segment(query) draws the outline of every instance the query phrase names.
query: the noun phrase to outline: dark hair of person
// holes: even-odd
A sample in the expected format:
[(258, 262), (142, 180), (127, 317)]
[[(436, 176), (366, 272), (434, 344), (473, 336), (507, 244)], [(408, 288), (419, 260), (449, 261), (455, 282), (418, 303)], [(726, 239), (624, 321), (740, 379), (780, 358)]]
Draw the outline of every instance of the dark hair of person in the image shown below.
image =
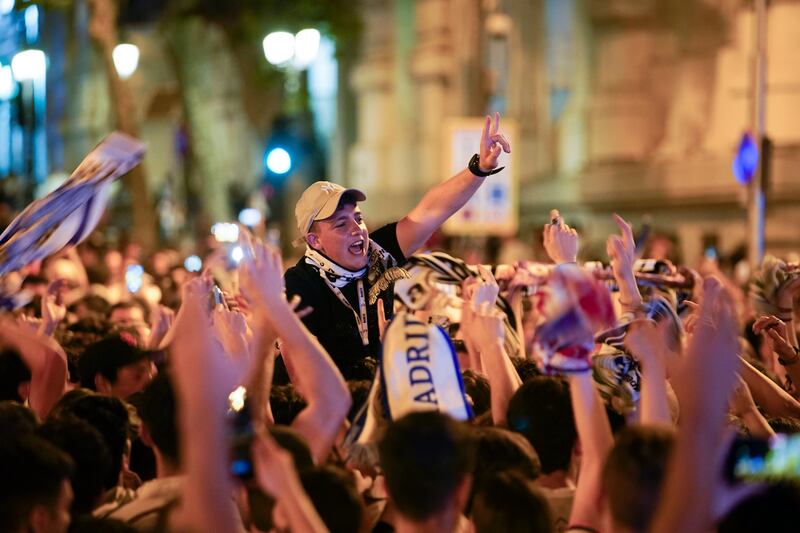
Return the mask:
[(566, 471), (569, 467), (574, 446), (577, 440), (577, 432), (574, 421), (568, 383), (562, 379), (551, 377), (535, 377), (526, 382), (518, 389), (510, 400), (507, 415), (509, 429), (521, 434), (532, 444), (540, 459), (543, 473), (548, 474), (561, 470)]
[(666, 471), (668, 457), (674, 443), (674, 432), (668, 428), (645, 426), (635, 426), (621, 430), (606, 461), (602, 475), (602, 483), (612, 517), (617, 525), (635, 531), (646, 531), (660, 499), (662, 484)]
[(105, 490), (105, 481), (112, 466), (111, 456), (101, 434), (86, 421), (75, 416), (68, 415), (49, 419), (37, 429), (37, 434), (70, 456), (75, 467), (71, 481), (74, 494), (72, 509), (73, 514), (88, 514), (98, 505)]
[(369, 393), (373, 382), (369, 380), (352, 380), (347, 382), (348, 387), (352, 400), (351, 406), (347, 416), (348, 421), (352, 423), (358, 413), (369, 398)]
[(792, 434), (800, 433), (800, 420), (793, 417), (783, 416), (785, 417), (767, 417), (767, 422), (775, 433)]
[(529, 480), (513, 472), (497, 472), (487, 477), (475, 493), (472, 509), (472, 519), (476, 533), (492, 533), (496, 531), (507, 533), (555, 533), (549, 505), (545, 496), (538, 491)]
[(796, 510), (800, 507), (800, 486), (796, 483), (785, 483), (770, 483), (762, 490), (741, 502), (728, 513), (717, 525), (716, 532), (721, 533), (748, 533), (756, 531), (761, 531), (773, 533), (792, 533), (798, 530)]
[(159, 372), (142, 392), (137, 403), (139, 414), (153, 442), (163, 456), (178, 467), (180, 464), (180, 447), (179, 434), (176, 417), (177, 413), (175, 393), (172, 385), (171, 378), (168, 372)]
[(111, 271), (104, 261), (98, 261), (96, 264), (87, 266), (85, 268), (88, 280), (90, 284), (105, 285), (109, 284), (112, 280), (112, 275)]
[(0, 401), (0, 434), (5, 435), (13, 435), (17, 436), (33, 434), (37, 426), (38, 422), (35, 414), (30, 408), (13, 401)]
[(71, 461), (68, 456), (47, 441), (32, 435), (16, 437), (5, 437), (0, 440), (0, 531), (14, 532), (19, 530), (33, 509), (39, 505), (54, 507), (58, 499), (64, 482), (69, 480), (72, 470)]
[(95, 392), (89, 389), (78, 387), (64, 393), (59, 399), (50, 411), (48, 416), (51, 417), (59, 416), (63, 413), (70, 412), (72, 406), (78, 399), (96, 394)]
[(19, 393), (19, 387), (22, 383), (30, 381), (32, 377), (31, 372), (20, 356), (17, 351), (10, 349), (2, 349), (0, 352), (0, 401), (10, 400), (22, 403), (24, 400)]
[(114, 312), (119, 309), (131, 309), (138, 308), (142, 310), (145, 323), (149, 322), (149, 309), (146, 303), (139, 297), (131, 297), (131, 300), (120, 302), (110, 306), (107, 317), (110, 319)]
[(358, 533), (361, 529), (364, 512), (362, 499), (358, 492), (352, 473), (341, 468), (331, 465), (324, 465), (309, 469), (301, 474), (302, 485), (327, 528), (332, 533)]
[(307, 405), (303, 397), (298, 393), (294, 385), (290, 385), (273, 386), (270, 391), (270, 405), (273, 415), (276, 424), (290, 425), (295, 418)]
[(462, 379), (465, 391), (472, 400), (472, 410), (476, 417), (481, 415), (489, 411), (491, 407), (491, 390), (489, 381), (485, 376), (471, 369), (462, 371)]
[(133, 526), (121, 521), (109, 518), (101, 518), (90, 515), (81, 515), (73, 518), (69, 528), (68, 533), (137, 533), (137, 531)]
[(116, 486), (122, 467), (122, 462), (127, 446), (130, 429), (129, 415), (127, 409), (121, 400), (113, 397), (97, 394), (89, 394), (78, 398), (64, 406), (62, 413), (74, 415), (85, 420), (100, 432), (111, 455), (112, 461), (112, 466), (106, 477), (104, 488), (108, 490)]
[(506, 471), (513, 471), (525, 479), (533, 481), (541, 474), (541, 465), (538, 457), (532, 445), (521, 435), (502, 428), (492, 427), (474, 429), (474, 444), (476, 453), (475, 468), (473, 476), (473, 492), (477, 489), (483, 481), (494, 473)]
[(310, 447), (302, 435), (294, 429), (288, 426), (276, 424), (268, 427), (268, 431), (275, 440), (279, 446), (290, 452), (292, 456), (296, 469), (301, 472), (314, 466), (313, 456)]
[(388, 491), (399, 512), (410, 520), (418, 522), (426, 520), (442, 510), (469, 473), (473, 470), (474, 455), (471, 439), (466, 426), (439, 412), (414, 412), (391, 423), (379, 444), (379, 453)]
[(340, 369), (343, 375), (346, 380), (373, 380), (378, 366), (377, 361), (371, 357), (365, 357), (363, 358), (346, 362)]
[(520, 377), (521, 381), (524, 383), (535, 377), (543, 376), (535, 360), (515, 357), (511, 359), (517, 373)]
[(82, 321), (90, 319), (104, 318), (110, 314), (111, 304), (104, 298), (98, 295), (90, 294), (85, 296), (70, 306), (70, 311), (75, 312), (81, 305), (92, 314), (80, 320)]
[(624, 415), (619, 413), (609, 405), (606, 403), (605, 408), (606, 414), (614, 436), (627, 426), (627, 421)]
[(32, 274), (26, 276), (23, 281), (21, 286), (24, 290), (27, 286), (34, 285), (45, 285), (45, 286), (49, 285), (49, 281), (46, 277), (41, 275)]

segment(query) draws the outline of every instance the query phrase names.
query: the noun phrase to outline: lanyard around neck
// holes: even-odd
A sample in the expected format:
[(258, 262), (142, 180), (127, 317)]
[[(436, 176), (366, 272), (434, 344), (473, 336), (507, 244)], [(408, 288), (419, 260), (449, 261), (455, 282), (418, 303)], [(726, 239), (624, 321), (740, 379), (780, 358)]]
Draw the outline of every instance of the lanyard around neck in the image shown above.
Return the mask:
[(339, 289), (322, 276), (326, 283), (333, 292), (344, 305), (353, 312), (357, 323), (363, 346), (369, 346), (369, 337), (366, 300), (363, 279), (357, 280), (357, 289), (359, 304), (359, 312), (355, 311), (350, 303)]

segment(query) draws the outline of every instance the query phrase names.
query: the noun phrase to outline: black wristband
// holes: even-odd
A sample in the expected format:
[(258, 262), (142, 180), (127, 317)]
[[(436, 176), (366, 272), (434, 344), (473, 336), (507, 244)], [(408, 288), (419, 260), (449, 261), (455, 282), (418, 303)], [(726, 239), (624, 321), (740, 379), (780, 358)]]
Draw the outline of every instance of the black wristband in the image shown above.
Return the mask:
[(479, 177), (484, 177), (496, 174), (503, 170), (506, 167), (500, 167), (492, 170), (488, 172), (481, 170), (479, 164), (479, 156), (477, 153), (473, 155), (468, 164), (468, 168), (470, 172)]
[(795, 352), (795, 357), (791, 359), (787, 360), (784, 359), (780, 357), (778, 357), (778, 362), (783, 366), (790, 366), (796, 363), (800, 360), (800, 352), (797, 347), (793, 347)]

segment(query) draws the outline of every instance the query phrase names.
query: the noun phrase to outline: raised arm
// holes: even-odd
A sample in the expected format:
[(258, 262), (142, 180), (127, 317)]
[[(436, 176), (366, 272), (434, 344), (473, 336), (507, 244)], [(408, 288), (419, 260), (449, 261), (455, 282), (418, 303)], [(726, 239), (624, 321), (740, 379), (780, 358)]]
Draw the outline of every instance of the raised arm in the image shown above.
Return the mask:
[(461, 327), (467, 340), (478, 351), (482, 369), (486, 374), (491, 386), (491, 408), (493, 423), (498, 426), (506, 425), (507, 409), (511, 398), (522, 383), (505, 349), (504, 338), (505, 333), (504, 322), (504, 314), (493, 306), (499, 290), (490, 271), (480, 266), (482, 281), (474, 288), (470, 300), (464, 303)]
[(672, 453), (667, 466), (660, 504), (655, 515), (651, 530), (658, 533), (680, 531), (693, 532), (707, 531), (713, 522), (716, 499), (720, 493), (718, 451), (723, 439), (724, 423), (728, 400), (736, 380), (736, 371), (739, 364), (736, 320), (731, 296), (718, 279), (709, 277), (704, 283), (704, 296), (695, 330), (688, 344), (680, 373), (684, 376), (686, 386), (681, 388), (681, 421)]
[(739, 418), (752, 437), (765, 439), (775, 434), (767, 421), (758, 409), (751, 393), (746, 383), (741, 377), (738, 377), (736, 387), (730, 401), (730, 407), (731, 413)]
[(742, 360), (741, 376), (747, 385), (756, 403), (764, 409), (766, 413), (772, 416), (784, 416), (800, 418), (800, 403), (774, 382), (746, 361)]
[(786, 323), (774, 316), (760, 317), (753, 326), (753, 331), (765, 337), (765, 341), (771, 346), (773, 353), (773, 357), (777, 357), (777, 361), (782, 365), (786, 373), (791, 379), (793, 383), (800, 383), (800, 353), (792, 343), (792, 339), (795, 339), (794, 334), (790, 332), (792, 322)]
[[(397, 223), (397, 238), (404, 255), (409, 256), (418, 250), (425, 242), (447, 219), (464, 206), (487, 178), (473, 174), (469, 169), (465, 169), (446, 181), (437, 185), (428, 191), (416, 207)], [(503, 135), (499, 133), (500, 116), (495, 112), (493, 121), (487, 116), (481, 138), (479, 154), (479, 166), (481, 171), (490, 172), (496, 168), (501, 150), (510, 153), (511, 149), (510, 145)]]
[(619, 300), (624, 312), (629, 313), (635, 313), (642, 304), (642, 298), (638, 289), (633, 268), (635, 257), (635, 244), (631, 227), (623, 218), (615, 214), (614, 221), (620, 229), (621, 235), (611, 235), (607, 242), (607, 253), (610, 259), (613, 274), (619, 288), (620, 294)]
[(63, 350), (53, 338), (33, 332), (19, 325), (12, 320), (4, 317), (0, 322), (0, 343), (17, 351), (24, 362), (31, 372), (30, 392), (28, 399), (31, 409), (43, 420), (64, 392), (67, 379), (67, 357)]
[(282, 342), (281, 347), (287, 366), (291, 366), (294, 383), (308, 404), (291, 425), (307, 439), (316, 462), (324, 462), (328, 455), (342, 426), (352, 402), (346, 383), (328, 354), (314, 336), (310, 334), (285, 298), (282, 283), (282, 266), (279, 253), (265, 245), (256, 246), (254, 261), (243, 261), (240, 271), (241, 284), (247, 295), (271, 325)]
[(600, 503), (601, 499), (602, 471), (607, 456), (613, 445), (613, 437), (603, 402), (594, 384), (591, 371), (570, 375), (570, 391), (577, 432), (582, 448), (581, 466), (570, 518), (570, 525), (600, 531), (602, 527)]
[(641, 410), (640, 423), (645, 424), (663, 424), (672, 425), (667, 395), (667, 382), (666, 367), (664, 361), (667, 350), (664, 334), (664, 324), (657, 325), (648, 320), (639, 320), (631, 324), (625, 339), (626, 348), (642, 363), (642, 376), (640, 410)]
[(288, 526), (287, 530), (297, 532), (321, 533), (328, 531), (303, 487), (290, 453), (279, 446), (267, 432), (261, 431), (255, 436), (252, 446), (252, 456), (256, 474), (255, 479), (260, 489), (274, 498), (286, 521)]
[(205, 531), (237, 531), (241, 529), (241, 520), (232, 501), (233, 485), (228, 466), (230, 438), (226, 416), (228, 394), (242, 383), (252, 364), (252, 358), (247, 350), (227, 354), (212, 330), (212, 319), (208, 305), (212, 282), (206, 278), (196, 278), (186, 284), (183, 291), (182, 306), (173, 329), (174, 337), (170, 345), (170, 362), (172, 366), (179, 409), (178, 415), (183, 468), (187, 477), (180, 506), (170, 520), (170, 530)]

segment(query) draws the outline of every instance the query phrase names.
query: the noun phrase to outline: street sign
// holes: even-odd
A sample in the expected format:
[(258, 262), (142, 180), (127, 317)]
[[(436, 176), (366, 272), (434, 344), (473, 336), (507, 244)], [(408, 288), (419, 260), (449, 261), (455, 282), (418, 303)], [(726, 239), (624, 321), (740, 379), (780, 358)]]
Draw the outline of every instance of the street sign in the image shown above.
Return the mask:
[(733, 161), (733, 172), (734, 176), (739, 183), (743, 185), (750, 183), (758, 167), (759, 159), (759, 149), (753, 137), (749, 132), (745, 132), (742, 136)]
[[(484, 183), (468, 203), (443, 225), (443, 231), (449, 235), (484, 236), (510, 236), (517, 233), (519, 221), (519, 201), (518, 178), (515, 165), (518, 130), (515, 121), (502, 118), (500, 130), (512, 145), (512, 154), (501, 153), (498, 165), (506, 167), (500, 173), (487, 177)], [(481, 117), (455, 117), (446, 120), (444, 127), (444, 176), (449, 177), (463, 170), (472, 156), (478, 149), (485, 119)]]

